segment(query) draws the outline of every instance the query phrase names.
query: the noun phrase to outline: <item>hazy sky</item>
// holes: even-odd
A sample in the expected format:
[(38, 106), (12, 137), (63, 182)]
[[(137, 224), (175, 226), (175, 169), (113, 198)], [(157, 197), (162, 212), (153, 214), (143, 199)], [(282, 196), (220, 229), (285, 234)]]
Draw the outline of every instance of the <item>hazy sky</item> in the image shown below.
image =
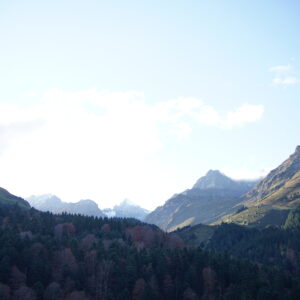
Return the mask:
[(239, 1), (142, 0), (137, 1), (65, 0), (38, 1), (22, 0), (1, 0), (0, 5), (0, 186), (24, 198), (32, 194), (52, 193), (67, 201), (76, 201), (89, 198), (95, 200), (101, 208), (111, 206), (127, 198), (151, 210), (174, 194), (190, 187), (210, 169), (218, 169), (234, 178), (255, 178), (275, 167), (291, 154), (299, 142), (300, 120), (300, 1), (279, 0)]

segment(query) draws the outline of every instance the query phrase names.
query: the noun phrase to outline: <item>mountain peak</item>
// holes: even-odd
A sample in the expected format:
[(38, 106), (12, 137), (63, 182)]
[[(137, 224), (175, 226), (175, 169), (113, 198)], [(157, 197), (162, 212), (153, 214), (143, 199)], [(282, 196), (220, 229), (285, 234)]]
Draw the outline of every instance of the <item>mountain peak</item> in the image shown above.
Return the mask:
[(222, 189), (231, 188), (236, 183), (231, 179), (223, 174), (218, 170), (209, 170), (206, 174), (206, 175), (200, 178), (193, 187), (193, 189), (212, 189), (210, 188)]
[(120, 203), (120, 204), (116, 206), (138, 206), (137, 204), (130, 200), (126, 198), (121, 202)]
[(295, 150), (295, 152), (291, 155), (294, 156), (300, 157), (300, 145), (298, 145)]
[(219, 175), (224, 176), (219, 170), (211, 170), (213, 169), (209, 170), (206, 174), (206, 176), (221, 176)]

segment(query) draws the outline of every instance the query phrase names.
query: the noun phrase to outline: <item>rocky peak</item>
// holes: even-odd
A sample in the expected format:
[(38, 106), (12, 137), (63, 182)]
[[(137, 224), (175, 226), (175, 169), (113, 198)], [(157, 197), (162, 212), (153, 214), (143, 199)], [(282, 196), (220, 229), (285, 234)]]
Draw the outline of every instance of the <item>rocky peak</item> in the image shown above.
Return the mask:
[(300, 146), (297, 146), (294, 153), (289, 157), (289, 160), (293, 161), (295, 164), (295, 161), (298, 165), (300, 162)]
[(193, 187), (193, 189), (209, 189), (213, 188), (218, 189), (222, 189), (231, 188), (236, 183), (231, 179), (223, 174), (218, 170), (209, 170), (206, 175), (200, 178)]
[(224, 176), (219, 170), (212, 170), (212, 169), (208, 171), (206, 175), (207, 176), (221, 176), (219, 175)]

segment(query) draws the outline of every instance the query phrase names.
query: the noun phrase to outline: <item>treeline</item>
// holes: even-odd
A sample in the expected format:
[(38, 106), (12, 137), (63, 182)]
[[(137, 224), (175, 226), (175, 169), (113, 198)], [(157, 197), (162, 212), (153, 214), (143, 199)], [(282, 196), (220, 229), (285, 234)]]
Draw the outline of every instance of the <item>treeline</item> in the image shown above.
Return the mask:
[(133, 219), (115, 219), (88, 217), (67, 214), (57, 215), (39, 212), (33, 209), (25, 211), (17, 207), (0, 207), (0, 300), (64, 300), (143, 300), (152, 299), (174, 300), (227, 299), (299, 299), (300, 285), (297, 277), (260, 264), (254, 264), (243, 260), (231, 258), (225, 253), (220, 254), (210, 251), (204, 251), (200, 248), (186, 248), (182, 240), (175, 234), (166, 234), (155, 226), (147, 225)]

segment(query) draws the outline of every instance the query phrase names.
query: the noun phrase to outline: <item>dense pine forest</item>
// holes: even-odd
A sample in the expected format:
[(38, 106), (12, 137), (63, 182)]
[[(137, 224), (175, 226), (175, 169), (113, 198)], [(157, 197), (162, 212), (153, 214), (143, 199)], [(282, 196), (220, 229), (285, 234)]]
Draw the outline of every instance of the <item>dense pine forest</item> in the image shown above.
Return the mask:
[[(234, 224), (223, 223), (217, 226), (208, 226), (200, 225), (192, 227), (186, 227), (175, 232), (184, 240), (185, 246), (195, 247), (200, 246), (204, 249), (209, 250), (213, 250), (219, 253), (226, 253), (231, 256), (242, 259), (247, 259), (257, 264), (262, 264), (278, 268), (282, 271), (296, 276), (300, 275), (300, 209), (296, 208), (291, 210), (283, 226), (281, 227), (275, 226), (271, 226), (261, 229), (247, 227)], [(207, 231), (210, 231), (207, 237)]]
[[(299, 299), (300, 291), (298, 255), (299, 251), (298, 232), (292, 225), (286, 229), (267, 229), (269, 238), (265, 240), (263, 233), (255, 230), (245, 232), (236, 225), (221, 225), (211, 241), (209, 250), (204, 250), (200, 247), (190, 247), (176, 234), (167, 234), (155, 226), (145, 224), (134, 219), (102, 218), (66, 214), (56, 215), (31, 209), (24, 210), (16, 205), (0, 207), (0, 300), (30, 300), (34, 299), (57, 300), (63, 299), (72, 300), (91, 299), (107, 300), (186, 299)], [(271, 249), (280, 249), (285, 253), (285, 260), (274, 250), (278, 257), (269, 256), (273, 263), (268, 265), (266, 256)], [(297, 217), (290, 216), (289, 220), (290, 224), (297, 224)], [(290, 269), (286, 268), (285, 262), (290, 262)], [(269, 234), (273, 230), (275, 235)]]

